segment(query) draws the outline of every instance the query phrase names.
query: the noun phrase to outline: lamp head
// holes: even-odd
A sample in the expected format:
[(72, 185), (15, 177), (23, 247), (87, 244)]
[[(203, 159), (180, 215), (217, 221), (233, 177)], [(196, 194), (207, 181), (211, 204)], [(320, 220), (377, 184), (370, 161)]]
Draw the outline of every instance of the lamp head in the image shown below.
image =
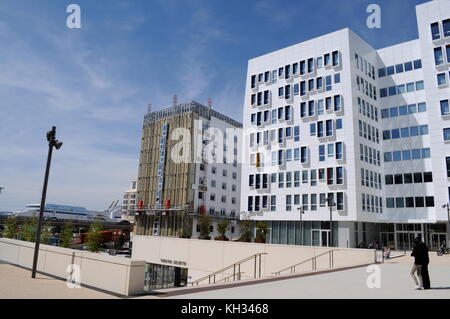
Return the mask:
[(56, 148), (58, 151), (62, 146), (63, 144), (64, 143), (57, 140), (54, 142), (55, 149)]

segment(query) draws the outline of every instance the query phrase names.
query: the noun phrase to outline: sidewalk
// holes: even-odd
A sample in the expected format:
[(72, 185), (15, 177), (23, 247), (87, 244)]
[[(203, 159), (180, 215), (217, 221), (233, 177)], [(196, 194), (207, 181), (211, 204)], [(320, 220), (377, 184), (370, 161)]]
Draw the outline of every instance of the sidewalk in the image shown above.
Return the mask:
[(39, 274), (37, 274), (35, 279), (31, 279), (31, 270), (20, 268), (10, 264), (4, 263), (0, 261), (0, 299), (104, 299), (119, 298), (112, 295), (83, 287), (79, 288), (68, 288), (65, 281)]

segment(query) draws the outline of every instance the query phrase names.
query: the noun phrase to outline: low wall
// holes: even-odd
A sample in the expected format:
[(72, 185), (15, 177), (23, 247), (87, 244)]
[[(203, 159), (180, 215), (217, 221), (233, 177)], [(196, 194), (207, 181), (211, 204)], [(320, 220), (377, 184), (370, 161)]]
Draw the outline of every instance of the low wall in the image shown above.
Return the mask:
[[(266, 253), (261, 260), (261, 276), (272, 276), (274, 272), (329, 251), (329, 248), (323, 247), (265, 244), (208, 240), (186, 239), (157, 236), (146, 236), (134, 235), (133, 240), (133, 258), (152, 263), (188, 268), (189, 282), (210, 274), (256, 253)], [(370, 264), (376, 262), (376, 256), (374, 250), (362, 249), (332, 248), (336, 249), (333, 253), (334, 267), (344, 267)], [(250, 279), (254, 277), (255, 264), (253, 260), (241, 265), (242, 279)], [(323, 269), (329, 269), (329, 254), (317, 257), (316, 265), (318, 270)], [(312, 270), (312, 262), (308, 262), (296, 268), (296, 272)], [(222, 276), (215, 278), (219, 280), (233, 273), (233, 268)], [(257, 263), (257, 270), (259, 273), (259, 263)]]
[[(122, 257), (116, 257), (89, 252), (46, 245), (40, 245), (37, 269), (39, 272), (64, 279), (68, 277), (67, 267), (72, 264), (77, 264), (80, 268), (80, 273), (81, 285), (94, 288), (120, 295), (128, 296), (142, 294), (144, 291), (144, 270), (145, 262)], [(0, 238), (0, 260), (16, 265), (31, 269), (33, 261), (34, 251), (35, 244), (30, 242)]]

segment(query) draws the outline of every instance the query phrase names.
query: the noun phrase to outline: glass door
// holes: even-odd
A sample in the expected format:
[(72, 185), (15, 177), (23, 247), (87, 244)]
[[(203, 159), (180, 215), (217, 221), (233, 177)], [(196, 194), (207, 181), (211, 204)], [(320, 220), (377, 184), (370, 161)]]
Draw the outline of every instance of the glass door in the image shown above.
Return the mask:
[(330, 241), (330, 232), (327, 230), (322, 230), (321, 233), (321, 246), (324, 247), (329, 247)]

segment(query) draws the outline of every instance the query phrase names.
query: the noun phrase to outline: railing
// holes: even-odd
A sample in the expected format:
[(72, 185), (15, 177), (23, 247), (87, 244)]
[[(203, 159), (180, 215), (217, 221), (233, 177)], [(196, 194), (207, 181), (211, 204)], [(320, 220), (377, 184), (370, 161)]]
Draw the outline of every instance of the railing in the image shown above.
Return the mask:
[(216, 283), (223, 281), (224, 282), (229, 282), (230, 278), (234, 277), (233, 280), (234, 282), (234, 279), (236, 276), (238, 281), (241, 280), (241, 275), (245, 272), (239, 272), (235, 275), (236, 274), (233, 274), (222, 279), (216, 281)]
[[(193, 287), (194, 283), (196, 285), (203, 281), (208, 280), (208, 284), (214, 283), (218, 282), (216, 280), (216, 276), (223, 273), (228, 270), (233, 269), (233, 275), (227, 277), (229, 280), (232, 276), (234, 282), (237, 277), (240, 281), (242, 272), (240, 270), (241, 264), (254, 259), (254, 278), (261, 278), (261, 256), (268, 253), (258, 253), (253, 255), (239, 261), (231, 265), (226, 267), (206, 276), (196, 280), (190, 283)], [(259, 258), (259, 267), (257, 272), (257, 261)]]
[(317, 270), (317, 258), (323, 256), (327, 254), (329, 255), (329, 267), (331, 270), (334, 266), (334, 251), (339, 250), (337, 249), (332, 249), (334, 250), (329, 250), (325, 252), (308, 259), (296, 264), (283, 269), (272, 273), (278, 276), (283, 272), (289, 270), (291, 274), (295, 273), (295, 268), (308, 262), (312, 262), (312, 269), (313, 271)]

